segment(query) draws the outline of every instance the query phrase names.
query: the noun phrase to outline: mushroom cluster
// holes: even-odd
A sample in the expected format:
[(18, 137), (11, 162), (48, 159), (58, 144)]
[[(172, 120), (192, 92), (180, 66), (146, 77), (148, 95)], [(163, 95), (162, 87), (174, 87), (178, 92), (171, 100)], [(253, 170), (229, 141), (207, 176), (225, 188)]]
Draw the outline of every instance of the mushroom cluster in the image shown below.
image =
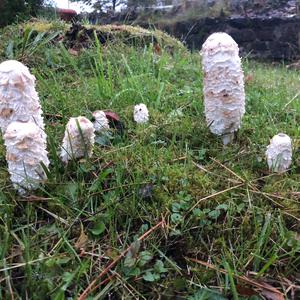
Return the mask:
[[(46, 178), (46, 170), (49, 165), (46, 137), (44, 130), (44, 121), (38, 95), (35, 89), (35, 77), (31, 74), (26, 66), (17, 61), (9, 60), (0, 64), (0, 127), (3, 134), (6, 151), (6, 157), (11, 180), (15, 188), (22, 194), (29, 190), (36, 189)], [(241, 65), (238, 46), (234, 40), (226, 33), (218, 32), (209, 36), (203, 45), (201, 52), (203, 62), (204, 84), (203, 88), (206, 120), (211, 132), (222, 137), (224, 145), (232, 142), (235, 132), (240, 128), (245, 109), (244, 77)], [(93, 113), (94, 123), (82, 116), (70, 118), (66, 126), (60, 153), (61, 160), (66, 164), (73, 159), (92, 156), (95, 139), (95, 133), (105, 135), (110, 128), (111, 124), (120, 123), (118, 115), (112, 112), (98, 110)], [(292, 160), (292, 145), (291, 138), (285, 134), (279, 133), (272, 138), (266, 152), (267, 162), (270, 170), (276, 172), (284, 172), (290, 167)], [(133, 107), (133, 119), (138, 124), (149, 123), (149, 111), (145, 104), (141, 103)]]

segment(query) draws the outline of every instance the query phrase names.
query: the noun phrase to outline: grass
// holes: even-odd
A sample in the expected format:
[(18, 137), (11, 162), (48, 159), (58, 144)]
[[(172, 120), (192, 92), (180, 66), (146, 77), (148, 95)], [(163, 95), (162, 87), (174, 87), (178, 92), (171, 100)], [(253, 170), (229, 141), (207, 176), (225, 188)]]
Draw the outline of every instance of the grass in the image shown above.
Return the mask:
[[(34, 52), (33, 59), (26, 60), (26, 48), (23, 57), (37, 78), (37, 88), (45, 115), (51, 165), (47, 184), (27, 198), (20, 198), (13, 189), (8, 176), (3, 142), (0, 149), (0, 299), (76, 299), (105, 268), (110, 261), (117, 260), (117, 264), (98, 280), (104, 283), (90, 294), (91, 299), (264, 299), (263, 290), (254, 291), (253, 284), (246, 297), (244, 284), (237, 276), (248, 275), (257, 283), (267, 282), (285, 294), (286, 299), (292, 299), (295, 288), (288, 290), (290, 284), (299, 285), (300, 250), (299, 169), (299, 96), (286, 105), (299, 91), (299, 72), (286, 69), (284, 65), (270, 65), (242, 59), (246, 78), (247, 108), (242, 127), (232, 145), (224, 148), (220, 139), (212, 135), (207, 128), (203, 111), (202, 76), (199, 54), (178, 49), (171, 54), (163, 49), (161, 57), (155, 54), (151, 45), (140, 47), (132, 47), (121, 42), (102, 46), (97, 44), (74, 57), (62, 46), (51, 42)], [(112, 110), (118, 113), (126, 127), (123, 136), (114, 132), (108, 142), (98, 138), (92, 159), (71, 162), (66, 168), (60, 161), (57, 154), (64, 132), (64, 127), (70, 117), (81, 115), (91, 118), (91, 112), (98, 109)], [(295, 150), (291, 170), (285, 174), (269, 174), (264, 156), (269, 139), (279, 132), (285, 132), (293, 138)], [(149, 107), (151, 119), (149, 125), (137, 126), (132, 119), (133, 105), (142, 102)], [(164, 219), (165, 223), (139, 242), (138, 238)], [(197, 263), (189, 258), (210, 263), (215, 269)], [(9, 39), (0, 42), (8, 45)]]

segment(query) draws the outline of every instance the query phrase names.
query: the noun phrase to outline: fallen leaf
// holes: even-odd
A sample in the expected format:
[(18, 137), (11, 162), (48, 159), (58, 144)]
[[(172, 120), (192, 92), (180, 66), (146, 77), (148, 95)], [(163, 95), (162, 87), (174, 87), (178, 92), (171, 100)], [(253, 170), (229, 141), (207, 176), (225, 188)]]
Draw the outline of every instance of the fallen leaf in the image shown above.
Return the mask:
[(250, 297), (258, 294), (257, 291), (256, 291), (252, 288), (243, 286), (238, 284), (236, 287), (237, 290), (239, 294), (240, 295), (244, 297)]
[(76, 50), (72, 48), (71, 48), (69, 49), (68, 50), (69, 54), (74, 56), (78, 56), (79, 55), (79, 51)]
[(76, 242), (74, 246), (76, 250), (77, 249), (78, 250), (83, 248), (84, 249), (87, 244), (88, 240), (88, 236), (84, 233), (83, 227), (81, 224), (81, 232), (79, 237)]
[(160, 55), (162, 54), (161, 48), (159, 44), (160, 43), (155, 43), (153, 48), (155, 49), (153, 49), (155, 54)]
[(259, 282), (260, 285), (264, 287), (262, 288), (260, 288), (260, 294), (267, 298), (265, 299), (272, 300), (285, 300), (284, 295), (278, 290), (272, 286), (264, 282)]
[(250, 75), (245, 76), (245, 82), (246, 84), (250, 83), (254, 81), (254, 76), (252, 74), (248, 74)]

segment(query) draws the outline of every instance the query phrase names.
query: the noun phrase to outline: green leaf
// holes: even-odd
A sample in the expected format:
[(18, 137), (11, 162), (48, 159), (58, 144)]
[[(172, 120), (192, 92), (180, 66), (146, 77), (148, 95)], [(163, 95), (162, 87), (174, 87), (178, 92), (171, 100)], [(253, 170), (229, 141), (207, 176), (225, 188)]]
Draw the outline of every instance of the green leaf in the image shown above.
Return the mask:
[(124, 261), (124, 266), (128, 268), (132, 268), (135, 264), (137, 259), (133, 257), (131, 256), (133, 255), (127, 255)]
[(181, 206), (180, 203), (176, 202), (172, 204), (172, 211), (173, 213), (177, 213), (181, 210)]
[(104, 232), (105, 228), (105, 224), (101, 221), (99, 221), (99, 222), (95, 224), (95, 226), (91, 229), (90, 230), (93, 235), (99, 235)]
[(107, 146), (111, 145), (111, 136), (106, 134), (101, 134), (101, 135), (96, 137), (95, 139), (95, 143), (101, 146)]
[(141, 266), (141, 267), (145, 265), (150, 261), (152, 260), (153, 256), (151, 252), (146, 250), (147, 251), (142, 251), (139, 256), (139, 266)]
[(171, 216), (171, 221), (174, 223), (180, 223), (183, 219), (181, 215), (177, 213), (173, 213)]
[(160, 279), (160, 275), (156, 273), (153, 273), (149, 271), (145, 271), (147, 272), (143, 275), (143, 279), (148, 282), (153, 282)]
[(164, 263), (160, 260), (157, 260), (154, 266), (154, 269), (156, 273), (165, 273), (169, 271), (164, 267)]
[(226, 204), (221, 204), (217, 206), (216, 209), (217, 210), (221, 210), (222, 209), (226, 211), (228, 210), (228, 205)]
[(201, 288), (203, 289), (198, 290), (194, 295), (187, 298), (187, 300), (228, 300), (228, 299), (224, 297), (220, 294), (214, 291), (207, 289)]
[(140, 268), (136, 267), (134, 268), (128, 269), (126, 273), (127, 276), (132, 276), (136, 277), (140, 275), (141, 273), (141, 272)]
[(209, 212), (208, 215), (210, 217), (213, 219), (217, 219), (220, 215), (221, 214), (220, 210), (213, 210)]

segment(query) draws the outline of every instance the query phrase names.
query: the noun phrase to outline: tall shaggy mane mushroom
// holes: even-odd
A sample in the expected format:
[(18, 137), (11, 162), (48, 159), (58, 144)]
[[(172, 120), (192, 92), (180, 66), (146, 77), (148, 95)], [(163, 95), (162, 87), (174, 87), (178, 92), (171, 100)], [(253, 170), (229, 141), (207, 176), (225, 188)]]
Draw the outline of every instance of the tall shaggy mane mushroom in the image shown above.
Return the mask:
[(240, 127), (242, 118), (245, 112), (245, 103), (244, 78), (239, 55), (239, 51), (237, 43), (227, 33), (219, 32), (209, 36), (203, 45), (201, 51), (204, 76), (204, 94), (205, 114), (207, 123), (212, 133), (221, 136), (225, 145), (229, 143), (233, 140), (234, 134)]

